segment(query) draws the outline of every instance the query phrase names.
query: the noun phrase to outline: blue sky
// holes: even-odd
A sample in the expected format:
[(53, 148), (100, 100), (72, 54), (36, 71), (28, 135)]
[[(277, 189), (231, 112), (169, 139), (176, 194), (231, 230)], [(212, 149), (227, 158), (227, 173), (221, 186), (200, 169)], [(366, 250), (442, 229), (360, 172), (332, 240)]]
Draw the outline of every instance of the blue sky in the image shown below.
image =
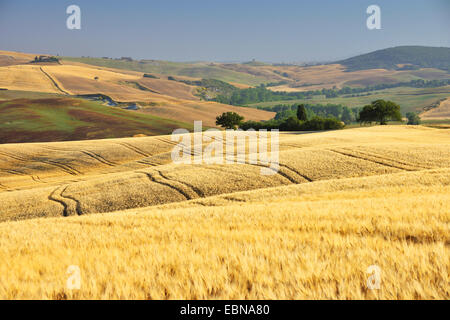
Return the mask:
[[(148, 1), (138, 0), (118, 1), (92, 0), (50, 1), (0, 0), (0, 49), (37, 53), (43, 53), (73, 56), (106, 56), (113, 57), (130, 56), (136, 59), (159, 59), (177, 61), (247, 61), (252, 59), (275, 62), (329, 61), (392, 46), (405, 45), (450, 46), (450, 0), (309, 0), (271, 0), (176, 0)], [(382, 30), (367, 30), (366, 25), (366, 7), (374, 3), (381, 7)], [(81, 7), (82, 30), (68, 30), (66, 26), (66, 8), (73, 3)]]

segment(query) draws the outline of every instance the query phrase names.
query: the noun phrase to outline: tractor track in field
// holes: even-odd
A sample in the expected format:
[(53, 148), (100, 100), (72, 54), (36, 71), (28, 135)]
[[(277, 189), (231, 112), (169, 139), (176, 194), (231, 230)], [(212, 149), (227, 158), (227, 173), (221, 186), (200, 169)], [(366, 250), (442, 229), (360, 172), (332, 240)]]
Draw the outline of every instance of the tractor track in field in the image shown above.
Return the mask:
[(132, 151), (145, 157), (149, 157), (153, 156), (151, 155), (139, 148), (135, 146), (125, 142), (119, 142), (115, 143), (122, 146)]
[(44, 184), (48, 182), (46, 182), (41, 180), (39, 176), (37, 175), (31, 175), (31, 177), (33, 180), (34, 181), (38, 183), (44, 183)]
[[(66, 185), (64, 186), (59, 186), (52, 191), (48, 197), (49, 200), (52, 201), (56, 202), (63, 206), (63, 211), (62, 215), (65, 217), (72, 215), (73, 215), (72, 212), (77, 214), (78, 215), (82, 215), (83, 213), (81, 209), (81, 205), (79, 201), (73, 197), (71, 196), (64, 195), (65, 192), (69, 186), (70, 185)], [(72, 206), (74, 206), (74, 210), (71, 210)], [(75, 202), (73, 203), (70, 202)]]
[(70, 200), (75, 202), (75, 210), (78, 216), (79, 215), (83, 215), (83, 214), (80, 201), (74, 197), (69, 195), (65, 195), (63, 194), (67, 191), (67, 187), (61, 192), (60, 196), (66, 199), (70, 199)]
[(109, 166), (113, 167), (117, 165), (117, 163), (110, 161), (106, 159), (102, 156), (94, 152), (86, 150), (79, 151), (86, 155), (99, 162)]
[(281, 143), (280, 146), (289, 147), (298, 149), (302, 149), (306, 147), (292, 144)]
[(29, 159), (17, 155), (13, 155), (3, 151), (0, 151), (0, 155), (2, 155), (6, 157), (8, 157), (15, 160), (21, 161), (25, 162), (23, 161), (29, 161)]
[(2, 155), (16, 160), (19, 161), (27, 163), (28, 162), (38, 162), (43, 163), (54, 166), (59, 168), (65, 172), (70, 174), (73, 175), (78, 175), (83, 173), (68, 164), (64, 164), (53, 160), (34, 158), (25, 158), (20, 156), (14, 155), (8, 154), (10, 153), (2, 152), (0, 150), (0, 155)]
[(355, 151), (351, 149), (347, 148), (343, 148), (344, 150), (356, 152), (363, 155), (372, 157), (379, 158), (379, 159), (395, 163), (406, 166), (419, 168), (429, 170), (427, 169), (432, 169), (431, 167), (427, 167), (422, 165), (414, 164), (409, 163), (386, 157), (380, 155), (366, 150), (362, 151)]
[(366, 158), (362, 156), (358, 156), (350, 153), (340, 151), (332, 149), (327, 149), (328, 151), (346, 156), (374, 163), (384, 166), (401, 170), (408, 171), (416, 171), (418, 170), (408, 169), (403, 167), (385, 163), (385, 162), (375, 160)]
[(62, 170), (72, 175), (78, 175), (83, 173), (69, 165), (65, 164), (52, 160), (44, 159), (46, 160), (41, 159), (37, 160), (33, 159), (32, 161), (34, 161), (46, 163), (53, 166), (58, 167)]
[(177, 142), (162, 138), (157, 137), (154, 139), (171, 145), (177, 146), (175, 145), (179, 145), (178, 144)]
[[(262, 168), (266, 168), (273, 171), (277, 174), (283, 177), (288, 180), (292, 183), (294, 184), (298, 184), (302, 182), (300, 182), (292, 177), (292, 176), (282, 171), (273, 169), (268, 166), (256, 163), (257, 164), (243, 162), (239, 162), (236, 158), (236, 162), (240, 164), (244, 164), (261, 167)], [(310, 178), (306, 176), (301, 174), (296, 170), (286, 165), (279, 163), (279, 166), (288, 170), (299, 176), (303, 179), (309, 181), (307, 182), (311, 182), (314, 181)], [(225, 159), (228, 160), (233, 160), (234, 162), (234, 159)]]
[(286, 168), (291, 171), (292, 171), (301, 177), (309, 182), (313, 182), (314, 180), (303, 174), (302, 174), (295, 169), (291, 167), (281, 163), (279, 165), (282, 167)]
[[(184, 147), (186, 147), (183, 143), (179, 142), (175, 142), (170, 140), (167, 140), (163, 138), (155, 138), (155, 139), (165, 143), (168, 144), (175, 146), (181, 145)], [(186, 154), (190, 154), (191, 156), (202, 155), (202, 154), (195, 153), (195, 147), (194, 149), (192, 145), (191, 148), (190, 146), (191, 151), (190, 153), (184, 152), (184, 148), (183, 149), (183, 153)], [(202, 151), (203, 149), (203, 143), (202, 145)]]
[(162, 165), (151, 161), (148, 159), (143, 159), (136, 162), (140, 164), (141, 164), (155, 167), (160, 165)]
[[(179, 182), (174, 180), (170, 180), (165, 178), (161, 175), (160, 171), (157, 171), (156, 174), (151, 172), (139, 172), (137, 173), (145, 174), (152, 182), (157, 183), (161, 185), (166, 186), (174, 190), (183, 196), (188, 200), (196, 199), (199, 195), (192, 188), (192, 192), (196, 195), (192, 195), (187, 192), (181, 188), (172, 184), (174, 182), (178, 183), (183, 184)], [(172, 181), (172, 183), (169, 182)]]
[(19, 175), (23, 176), (28, 175), (20, 171), (13, 169), (0, 169), (0, 171), (14, 175)]
[[(66, 217), (68, 216), (68, 207), (67, 203), (63, 200), (61, 198), (60, 194), (58, 195), (55, 194), (63, 187), (60, 186), (58, 187), (52, 191), (48, 197), (49, 200), (58, 203), (63, 206), (63, 211), (62, 215)], [(67, 187), (68, 186), (64, 187), (67, 188)]]
[(174, 181), (184, 185), (189, 188), (193, 190), (197, 195), (199, 197), (205, 197), (205, 195), (203, 191), (196, 187), (188, 183), (172, 178), (167, 177), (167, 175), (163, 174), (159, 169), (158, 171), (159, 175), (165, 179), (170, 181)]
[(46, 182), (42, 181), (38, 175), (33, 175), (27, 174), (17, 170), (13, 169), (0, 169), (0, 171), (8, 173), (13, 175), (26, 176), (30, 177), (33, 181), (40, 183), (48, 183)]
[[(303, 174), (302, 174), (295, 169), (287, 165), (280, 163), (279, 162), (279, 166), (293, 172), (294, 174), (299, 176), (303, 179), (309, 182), (313, 182), (314, 180)], [(295, 184), (297, 184), (301, 183), (286, 173), (283, 172), (279, 170), (275, 172), (285, 178), (291, 182)], [(255, 165), (260, 167), (264, 167), (273, 170), (270, 167), (258, 164), (254, 164), (246, 163), (245, 162), (242, 164), (246, 164)], [(283, 145), (286, 146), (291, 146), (297, 148), (303, 148), (303, 147), (295, 145), (285, 144)], [(223, 138), (219, 140), (223, 143), (225, 143), (224, 139)], [(233, 153), (233, 157), (235, 156)]]
[(80, 152), (92, 158), (97, 161), (109, 166), (117, 166), (118, 164), (105, 158), (97, 153), (92, 151), (86, 150), (65, 150), (51, 147), (43, 146), (42, 148), (54, 151), (64, 152), (68, 152), (72, 153), (76, 152)]

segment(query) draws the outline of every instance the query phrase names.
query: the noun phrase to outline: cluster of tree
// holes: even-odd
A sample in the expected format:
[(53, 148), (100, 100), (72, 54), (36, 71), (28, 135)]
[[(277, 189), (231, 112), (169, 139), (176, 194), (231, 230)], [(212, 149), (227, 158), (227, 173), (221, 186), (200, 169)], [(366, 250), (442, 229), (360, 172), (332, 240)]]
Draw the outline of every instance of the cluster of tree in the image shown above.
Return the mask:
[(242, 89), (236, 88), (231, 92), (221, 93), (211, 100), (226, 104), (241, 106), (261, 102), (266, 102), (284, 100), (305, 99), (309, 94), (302, 92), (279, 92), (268, 90), (265, 85), (261, 85), (257, 87)]
[(268, 87), (273, 87), (287, 84), (290, 82), (283, 80), (282, 81), (274, 82), (266, 83), (265, 86)]
[(419, 115), (416, 113), (412, 112), (408, 112), (407, 114), (406, 112), (406, 116), (408, 120), (407, 124), (410, 125), (419, 125), (421, 123), (421, 119)]
[[(330, 118), (334, 118), (338, 120), (343, 121), (346, 125), (356, 121), (358, 112), (357, 108), (352, 109), (346, 106), (339, 104), (329, 104), (325, 105), (319, 104), (304, 104), (308, 119), (311, 119), (315, 117)], [(268, 111), (272, 111), (276, 112), (275, 120), (282, 120), (290, 117), (295, 115), (298, 108), (298, 104), (289, 105), (285, 105), (281, 104), (271, 107), (258, 107), (258, 109), (262, 109)]]
[(283, 120), (277, 120), (273, 119), (271, 120), (258, 122), (254, 121), (247, 121), (242, 123), (239, 127), (244, 130), (253, 129), (257, 130), (261, 129), (265, 129), (269, 130), (274, 129), (278, 129), (282, 131), (311, 131), (334, 130), (341, 129), (345, 126), (342, 122), (338, 120), (333, 118), (329, 118), (315, 117), (309, 120), (300, 120), (296, 117), (292, 116), (288, 118)]
[(40, 55), (42, 56), (35, 56), (34, 61), (33, 59), (32, 63), (49, 62), (59, 62), (59, 59), (57, 57), (51, 56), (46, 56)]
[(373, 101), (370, 105), (365, 105), (359, 113), (358, 121), (362, 124), (376, 122), (378, 122), (382, 125), (386, 125), (388, 121), (402, 121), (402, 116), (400, 110), (400, 106), (392, 101), (387, 101), (380, 99), (380, 100)]
[(255, 121), (249, 121), (243, 122), (244, 118), (237, 113), (231, 112), (224, 113), (216, 118), (216, 124), (228, 129), (235, 129), (239, 127), (244, 130), (253, 129), (257, 130), (264, 129), (278, 129), (282, 131), (310, 131), (331, 130), (342, 129), (345, 125), (344, 123), (335, 118), (326, 118), (314, 116), (313, 118), (308, 118), (306, 107), (303, 105), (298, 106), (296, 114), (284, 119), (272, 119), (268, 121), (263, 121), (259, 122)]
[(236, 130), (242, 123), (244, 119), (244, 117), (234, 112), (226, 112), (216, 118), (216, 125), (220, 125), (222, 127), (226, 129), (231, 129)]
[[(235, 129), (239, 127), (244, 130), (253, 129), (257, 130), (262, 129), (278, 129), (282, 131), (310, 131), (331, 130), (342, 129), (346, 124), (335, 117), (327, 118), (316, 116), (309, 118), (307, 108), (302, 104), (297, 107), (296, 113), (286, 118), (276, 119), (275, 118), (267, 121), (249, 121), (243, 122), (244, 118), (238, 114), (233, 112), (224, 113), (216, 118), (216, 124), (228, 129)], [(399, 105), (391, 101), (387, 101), (380, 99), (374, 101), (370, 104), (365, 106), (361, 109), (357, 120), (362, 124), (377, 122), (382, 125), (386, 125), (388, 121), (402, 121), (402, 117)], [(420, 124), (420, 117), (414, 113), (407, 113), (408, 124)], [(289, 111), (293, 111), (291, 107)]]

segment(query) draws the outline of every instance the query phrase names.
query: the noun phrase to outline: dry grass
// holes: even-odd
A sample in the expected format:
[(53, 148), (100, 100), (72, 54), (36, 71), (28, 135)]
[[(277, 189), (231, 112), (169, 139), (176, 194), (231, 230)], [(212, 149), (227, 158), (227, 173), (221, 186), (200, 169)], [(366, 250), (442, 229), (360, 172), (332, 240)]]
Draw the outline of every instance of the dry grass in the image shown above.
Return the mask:
[(52, 93), (61, 93), (58, 89), (41, 70), (41, 66), (35, 65), (11, 65), (13, 66), (0, 67), (0, 88), (4, 88), (12, 90), (34, 91)]
[[(0, 146), (0, 206), (2, 214), (0, 228), (0, 298), (12, 299), (23, 298), (62, 299), (84, 298), (115, 299), (282, 299), (324, 298), (341, 299), (448, 299), (450, 208), (450, 135), (448, 131), (417, 126), (385, 126), (309, 134), (280, 134), (280, 175), (261, 176), (258, 165), (171, 165), (169, 136), (76, 142)], [(68, 265), (78, 265), (82, 273), (82, 290), (72, 292), (65, 287)], [(382, 269), (381, 290), (367, 290), (365, 268), (375, 264)]]
[(439, 104), (439, 107), (431, 109), (421, 114), (420, 115), (421, 119), (426, 120), (446, 120), (450, 119), (450, 98)]
[(18, 52), (15, 52), (0, 50), (0, 67), (27, 63), (32, 60), (33, 60), (36, 55)]

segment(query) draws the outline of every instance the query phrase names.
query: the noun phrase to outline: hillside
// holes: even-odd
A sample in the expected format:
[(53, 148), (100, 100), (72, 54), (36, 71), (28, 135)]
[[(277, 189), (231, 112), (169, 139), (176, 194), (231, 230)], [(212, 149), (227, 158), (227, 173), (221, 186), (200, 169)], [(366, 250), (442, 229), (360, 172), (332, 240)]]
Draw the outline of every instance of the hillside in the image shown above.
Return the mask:
[(450, 61), (449, 48), (435, 48), (406, 46), (381, 50), (348, 59), (331, 64), (314, 66), (307, 66), (275, 64), (273, 65), (255, 61), (240, 63), (179, 63), (156, 60), (129, 61), (125, 60), (98, 58), (75, 58), (67, 57), (63, 59), (99, 66), (176, 76), (188, 77), (193, 79), (212, 78), (235, 84), (256, 86), (262, 83), (270, 83), (274, 90), (291, 91), (298, 91), (315, 90), (319, 88), (327, 88), (349, 86), (363, 86), (387, 83), (395, 83), (417, 79), (431, 80), (449, 78), (449, 65)]
[[(450, 136), (448, 131), (417, 126), (382, 126), (311, 134), (280, 134), (280, 172), (274, 176), (261, 176), (259, 166), (246, 164), (212, 165), (175, 165), (169, 160), (173, 145), (168, 136), (88, 141), (0, 145), (0, 259), (9, 263), (0, 264), (0, 299), (83, 299), (318, 299), (448, 299), (449, 235)], [(66, 273), (68, 265), (80, 266), (83, 286), (77, 292), (65, 289)], [(366, 268), (375, 264), (382, 269), (382, 290), (368, 290)]]
[(56, 98), (51, 97), (38, 99), (17, 99), (0, 101), (0, 143), (31, 142), (60, 141), (128, 137), (140, 134), (147, 135), (155, 135), (168, 134), (178, 128), (185, 128), (192, 130), (193, 124), (161, 118), (151, 115), (105, 106), (97, 102), (64, 97)]
[(138, 61), (134, 60), (131, 61), (122, 59), (96, 58), (86, 57), (82, 58), (68, 57), (64, 57), (64, 60), (78, 62), (98, 66), (148, 73), (154, 73), (163, 75), (184, 76), (194, 78), (212, 78), (228, 82), (233, 82), (250, 85), (257, 85), (267, 81), (264, 77), (260, 77), (247, 73), (238, 72), (221, 68), (220, 64), (206, 62), (190, 63), (173, 62), (158, 60), (142, 60)]
[[(275, 113), (245, 108), (241, 108), (213, 102), (202, 101), (197, 95), (197, 86), (187, 84), (177, 81), (168, 80), (168, 77), (160, 74), (155, 74), (153, 78), (144, 77), (144, 73), (128, 70), (99, 67), (81, 63), (62, 60), (59, 64), (31, 64), (25, 61), (35, 56), (19, 53), (0, 51), (0, 58), (4, 57), (9, 62), (0, 68), (0, 89), (8, 89), (0, 91), (0, 101), (21, 98), (27, 99), (43, 93), (57, 96), (76, 97), (80, 95), (100, 95), (107, 96), (120, 106), (136, 104), (139, 112), (173, 121), (189, 122), (192, 124), (194, 120), (202, 120), (205, 126), (215, 127), (215, 117), (224, 112), (233, 111), (241, 114), (248, 120), (267, 120), (273, 117)], [(162, 132), (157, 127), (153, 132)], [(85, 138), (80, 136), (79, 140)], [(51, 96), (44, 96), (45, 99)]]
[(444, 86), (446, 87), (430, 88), (423, 89), (421, 88), (414, 88), (400, 87), (375, 91), (370, 93), (369, 95), (365, 94), (352, 96), (353, 95), (345, 95), (333, 98), (327, 98), (323, 95), (314, 96), (308, 99), (299, 99), (284, 101), (284, 100), (250, 104), (247, 106), (254, 107), (259, 107), (270, 108), (280, 104), (285, 105), (302, 104), (320, 104), (324, 105), (331, 104), (341, 104), (353, 108), (361, 108), (375, 100), (380, 99), (386, 99), (398, 103), (401, 107), (402, 113), (405, 114), (408, 112), (422, 112), (424, 108), (434, 105), (438, 101), (450, 97), (450, 86)]
[(449, 120), (450, 118), (450, 98), (447, 99), (442, 101), (441, 101), (437, 107), (426, 111), (420, 114), (421, 119), (426, 120)]
[[(281, 168), (279, 174), (270, 176), (261, 175), (259, 165), (172, 165), (171, 154), (174, 144), (169, 136), (65, 142), (50, 144), (14, 144), (0, 146), (0, 181), (7, 192), (0, 197), (4, 207), (0, 219), (39, 215), (43, 212), (60, 214), (62, 207), (45, 196), (39, 199), (38, 195), (48, 193), (52, 185), (59, 188), (63, 183), (68, 185), (67, 193), (77, 198), (83, 213), (108, 212), (117, 210), (185, 200), (225, 193), (320, 180), (367, 176), (428, 169), (446, 168), (450, 166), (449, 132), (440, 130), (400, 126), (350, 129), (337, 132), (332, 131), (313, 134), (282, 134), (280, 138), (280, 156)], [(32, 205), (26, 209), (13, 205), (8, 207), (9, 200), (19, 196)], [(175, 188), (168, 188), (164, 185), (173, 183)], [(401, 137), (402, 143), (395, 142)], [(98, 169), (104, 174), (99, 176)]]
[(374, 69), (392, 69), (396, 70), (406, 67), (398, 65), (409, 65), (409, 68), (434, 68), (444, 70), (450, 72), (450, 48), (440, 47), (408, 46), (400, 46), (398, 47), (388, 48), (361, 55), (337, 62), (336, 63), (343, 65), (347, 68), (347, 71), (352, 71)]

